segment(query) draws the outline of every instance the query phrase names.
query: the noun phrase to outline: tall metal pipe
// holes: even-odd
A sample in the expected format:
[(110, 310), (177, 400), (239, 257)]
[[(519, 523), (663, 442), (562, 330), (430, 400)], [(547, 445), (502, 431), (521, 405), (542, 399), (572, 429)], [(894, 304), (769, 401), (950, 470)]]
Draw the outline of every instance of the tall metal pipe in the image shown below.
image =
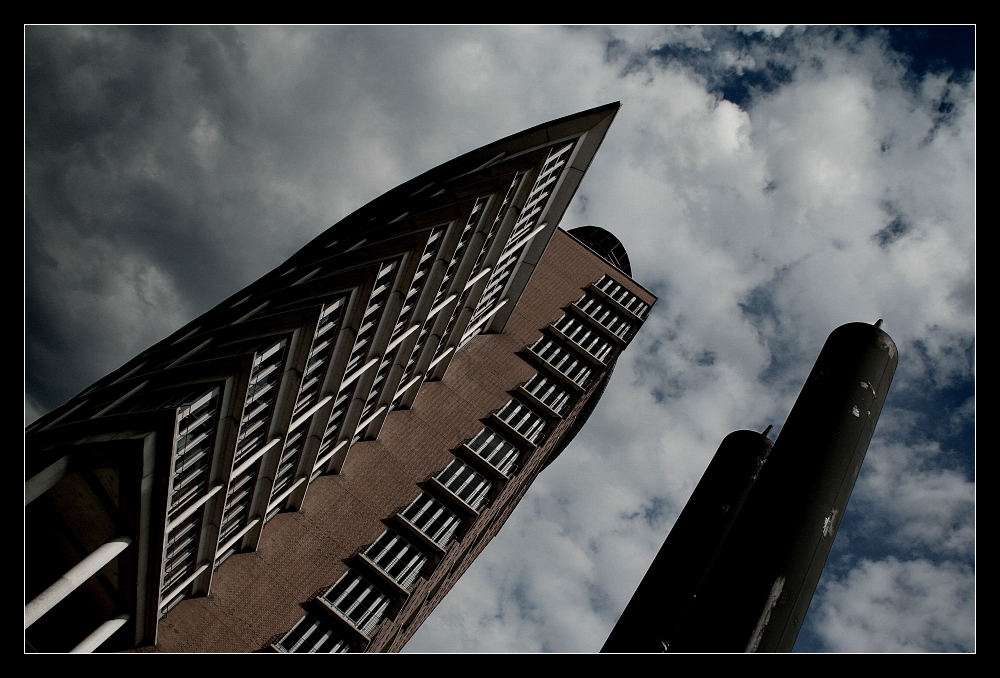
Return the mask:
[(668, 648), (673, 635), (695, 597), (703, 580), (719, 552), (771, 449), (772, 443), (764, 433), (742, 430), (731, 433), (724, 439), (646, 574), (603, 647), (601, 652), (662, 652)]
[(791, 651), (843, 517), (898, 362), (895, 343), (880, 327), (881, 321), (873, 325), (853, 323), (839, 327), (829, 336), (751, 492), (670, 644), (670, 651), (741, 652)]

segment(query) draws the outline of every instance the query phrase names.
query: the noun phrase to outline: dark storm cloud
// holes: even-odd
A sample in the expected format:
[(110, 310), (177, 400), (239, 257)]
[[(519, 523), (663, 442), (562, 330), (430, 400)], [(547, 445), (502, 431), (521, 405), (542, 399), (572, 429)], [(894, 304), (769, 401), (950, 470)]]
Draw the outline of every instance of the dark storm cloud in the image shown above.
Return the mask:
[[(92, 381), (266, 272), (338, 218), (407, 177), (395, 167), (381, 167), (365, 143), (394, 132), (388, 124), (359, 136), (359, 148), (351, 149), (349, 123), (328, 135), (339, 104), (347, 109), (347, 122), (377, 113), (380, 103), (349, 102), (350, 92), (339, 91), (337, 77), (325, 77), (323, 67), (358, 68), (341, 57), (362, 37), (350, 32), (310, 41), (293, 79), (274, 71), (296, 56), (287, 54), (296, 37), (227, 28), (86, 28), (30, 27), (26, 31), (26, 203), (28, 238), (26, 253), (26, 337), (27, 396), (42, 412), (58, 405)], [(367, 152), (372, 172), (359, 174), (344, 157)], [(325, 157), (317, 146), (317, 139), (340, 151)], [(149, 296), (164, 296), (154, 313), (148, 308)], [(253, 65), (247, 41), (255, 42), (257, 63)], [(277, 50), (275, 64), (267, 63), (269, 47)], [(305, 196), (318, 190), (324, 194), (320, 202)]]
[[(229, 137), (229, 146), (244, 133), (247, 115), (231, 92), (239, 86), (246, 58), (232, 30), (215, 29), (199, 32), (158, 29), (73, 29), (38, 27), (26, 30), (26, 165), (28, 241), (26, 253), (27, 347), (28, 392), (45, 410), (54, 407), (113, 365), (87, 359), (100, 344), (120, 338), (101, 336), (103, 332), (120, 333), (122, 318), (105, 320), (82, 300), (76, 308), (67, 308), (66, 269), (73, 268), (80, 286), (100, 297), (115, 294), (113, 287), (132, 285), (141, 301), (141, 281), (114, 280), (123, 260), (131, 258), (168, 280), (179, 299), (174, 310), (184, 316), (219, 302), (220, 292), (246, 282), (217, 228), (227, 218), (215, 212), (209, 195), (220, 187), (218, 178), (199, 163), (190, 136), (202, 115)], [(124, 342), (123, 350), (141, 349), (170, 330), (153, 320), (153, 326)], [(55, 376), (68, 365), (83, 366), (83, 373)], [(88, 314), (86, 332), (73, 322), (75, 314)]]

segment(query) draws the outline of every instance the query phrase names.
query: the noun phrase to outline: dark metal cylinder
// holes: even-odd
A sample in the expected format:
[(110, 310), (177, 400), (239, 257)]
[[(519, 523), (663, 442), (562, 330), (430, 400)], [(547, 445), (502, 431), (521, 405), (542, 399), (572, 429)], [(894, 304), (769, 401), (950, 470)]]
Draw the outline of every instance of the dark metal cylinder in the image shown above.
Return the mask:
[(754, 431), (740, 430), (729, 434), (723, 441), (632, 598), (603, 647), (601, 652), (663, 652), (670, 644), (672, 636), (695, 596), (725, 539), (771, 449), (772, 443), (765, 435)]
[(674, 635), (670, 651), (740, 652), (791, 651), (827, 559), (856, 480), (897, 365), (896, 347), (890, 337), (875, 325), (853, 323), (839, 327), (828, 338), (758, 478), (702, 585)]

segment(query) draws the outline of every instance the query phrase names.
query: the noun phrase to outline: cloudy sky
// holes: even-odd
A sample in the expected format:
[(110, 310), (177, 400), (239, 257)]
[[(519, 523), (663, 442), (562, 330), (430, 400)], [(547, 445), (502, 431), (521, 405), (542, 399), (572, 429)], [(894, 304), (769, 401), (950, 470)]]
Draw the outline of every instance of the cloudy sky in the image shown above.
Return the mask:
[(796, 647), (800, 651), (971, 651), (975, 649), (975, 55), (973, 29), (420, 27), (139, 29), (27, 27), (25, 42), (25, 423), (60, 404), (112, 369), (276, 266), (318, 233), (386, 190), (454, 156), (538, 123), (616, 100), (623, 106), (561, 226), (600, 225), (618, 234), (630, 253), (635, 278), (660, 297), (583, 434), (536, 482), (506, 526), (410, 643), (409, 651), (598, 651), (723, 437), (734, 429), (780, 427), (827, 335), (841, 323), (881, 319), (900, 351), (899, 368), (839, 535)]

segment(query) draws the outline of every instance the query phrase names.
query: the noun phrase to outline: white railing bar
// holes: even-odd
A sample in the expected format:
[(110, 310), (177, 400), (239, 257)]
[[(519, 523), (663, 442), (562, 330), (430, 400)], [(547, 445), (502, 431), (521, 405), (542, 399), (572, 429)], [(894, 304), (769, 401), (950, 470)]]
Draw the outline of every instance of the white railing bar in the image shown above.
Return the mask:
[(111, 539), (103, 544), (63, 575), (59, 579), (26, 605), (24, 609), (24, 629), (28, 628), (48, 611), (119, 555), (133, 541), (128, 536), (119, 536)]
[(329, 402), (333, 397), (332, 393), (311, 407), (303, 414), (290, 424), (287, 432), (290, 433), (304, 422), (316, 412)]
[(484, 277), (492, 272), (493, 268), (486, 268), (467, 282), (463, 289), (463, 292), (468, 290)]
[(247, 525), (245, 527), (238, 531), (236, 535), (230, 538), (222, 545), (216, 549), (216, 558), (220, 553), (224, 553), (230, 548), (255, 526), (259, 522), (259, 518), (256, 518)]
[(429, 371), (432, 369), (454, 351), (455, 346), (452, 346), (441, 355), (434, 359), (430, 364), (427, 369)]
[(347, 440), (345, 440), (340, 443), (333, 449), (317, 460), (313, 467), (312, 471), (314, 472), (323, 465), (327, 463), (343, 446), (347, 444)]
[(130, 615), (125, 612), (103, 623), (70, 651), (70, 653), (92, 653), (108, 639), (129, 620)]
[(211, 563), (206, 563), (198, 568), (179, 585), (175, 587), (169, 595), (161, 596), (161, 601), (157, 609), (162, 610), (167, 604), (173, 600), (180, 594), (199, 576), (208, 569)]
[(386, 349), (386, 354), (397, 346), (410, 335), (414, 332), (419, 329), (421, 325), (419, 323), (414, 325), (408, 330), (394, 340), (388, 345)]
[(508, 302), (509, 298), (504, 298), (499, 304), (486, 315), (481, 318), (474, 324), (466, 329), (463, 335), (463, 339), (469, 335), (472, 331), (476, 330), (485, 323), (489, 322), (496, 313)]
[(377, 358), (372, 358), (363, 366), (347, 377), (342, 380), (340, 387), (338, 391), (351, 384), (366, 371), (380, 360)]
[(225, 487), (224, 483), (219, 483), (210, 489), (207, 493), (169, 522), (166, 527), (166, 533), (174, 529), (187, 518), (189, 517), (205, 504), (212, 497)]
[(364, 428), (380, 415), (386, 408), (385, 404), (377, 410), (358, 425), (355, 431), (355, 435)]
[(414, 377), (404, 386), (400, 389), (398, 389), (394, 397), (395, 398), (409, 390), (413, 385), (417, 383), (423, 378), (419, 375)]
[(243, 473), (248, 468), (282, 440), (281, 436), (273, 439), (259, 450), (241, 463), (240, 466), (233, 470), (230, 476), (230, 479), (234, 479)]
[(453, 300), (457, 298), (457, 294), (453, 293), (443, 301), (433, 308), (428, 314), (427, 318), (429, 319), (434, 316), (442, 309), (452, 302)]
[(309, 478), (304, 476), (294, 483), (288, 488), (281, 493), (278, 497), (268, 504), (266, 512), (270, 512), (273, 508), (281, 503), (299, 486)]

